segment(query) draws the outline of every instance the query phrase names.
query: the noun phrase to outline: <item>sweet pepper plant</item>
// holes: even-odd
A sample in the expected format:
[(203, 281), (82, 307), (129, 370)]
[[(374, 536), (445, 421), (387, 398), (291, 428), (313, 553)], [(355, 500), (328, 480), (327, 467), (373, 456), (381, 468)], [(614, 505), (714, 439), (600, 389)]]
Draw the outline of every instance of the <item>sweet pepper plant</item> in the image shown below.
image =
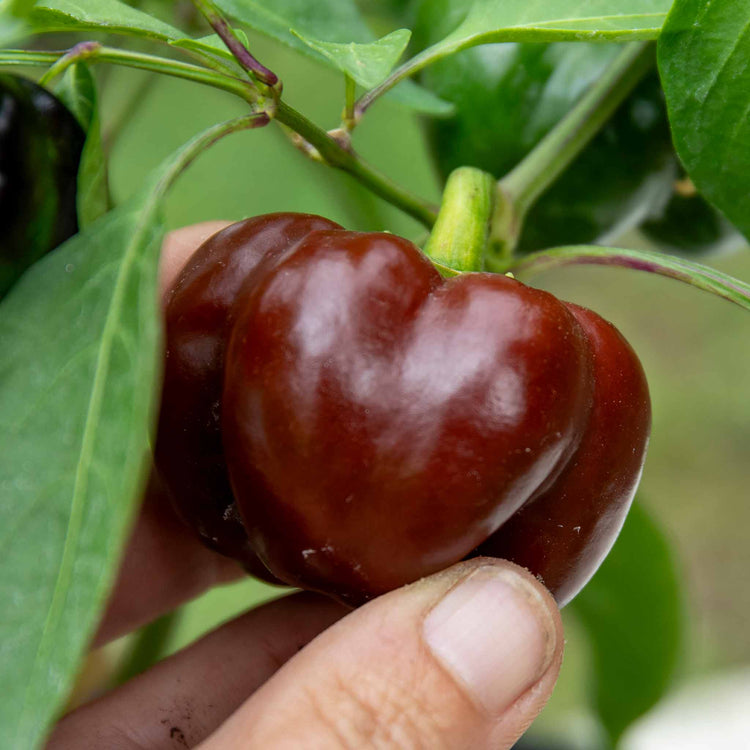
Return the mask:
[[(194, 159), (220, 139), (247, 128), (280, 127), (302, 157), (341, 172), (423, 224), (428, 233), (417, 276), (429, 286), (471, 272), (505, 275), (503, 282), (529, 297), (538, 293), (511, 280), (531, 281), (539, 271), (570, 264), (610, 264), (677, 280), (750, 310), (750, 285), (700, 263), (701, 257), (750, 237), (750, 45), (746, 36), (750, 0), (420, 0), (378, 6), (378, 38), (371, 29), (373, 9), (351, 0), (197, 0), (191, 19), (166, 4), (151, 7), (117, 0), (2, 0), (0, 20), (0, 217), (0, 525), (2, 538), (0, 652), (5, 689), (0, 706), (0, 747), (39, 746), (66, 701), (110, 590), (150, 469), (162, 380), (163, 336), (157, 291), (158, 258), (164, 234), (163, 207), (170, 188)], [(636, 502), (611, 555), (571, 605), (591, 638), (593, 702), (609, 742), (616, 744), (626, 727), (664, 694), (678, 660), (681, 628), (679, 579), (668, 544), (645, 510)], [(247, 113), (200, 133), (153, 172), (129, 200), (114, 206), (109, 192), (98, 105), (99, 71), (121, 65), (218, 89), (243, 101)], [(420, 115), (438, 172), (448, 182), (440, 207), (398, 185), (357, 153), (357, 127), (385, 95)], [(341, 122), (316, 123), (287, 103), (281, 70), (270, 70), (254, 53), (246, 32), (263, 35), (341, 73), (342, 88), (321, 95), (341, 98)], [(617, 236), (638, 226), (661, 250), (647, 251), (618, 247)], [(580, 308), (570, 308), (584, 325), (599, 326)], [(348, 579), (341, 590), (358, 602), (357, 590)]]

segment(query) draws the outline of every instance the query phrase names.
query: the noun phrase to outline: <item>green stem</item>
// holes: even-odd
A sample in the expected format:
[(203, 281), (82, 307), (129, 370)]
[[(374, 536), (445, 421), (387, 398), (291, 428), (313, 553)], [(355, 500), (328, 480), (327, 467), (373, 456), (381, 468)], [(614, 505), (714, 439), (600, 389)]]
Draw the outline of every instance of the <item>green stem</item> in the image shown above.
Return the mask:
[[(265, 113), (294, 131), (313, 147), (316, 154), (326, 163), (351, 175), (374, 193), (430, 228), (437, 217), (437, 208), (394, 183), (365, 162), (352, 150), (331, 136), (283, 101), (279, 101), (275, 111)], [(90, 60), (96, 62), (106, 62), (168, 75), (215, 87), (241, 97), (256, 110), (270, 106), (273, 111), (275, 105), (267, 98), (261, 96), (253, 83), (226, 75), (195, 65), (151, 55), (101, 46)], [(20, 50), (1, 50), (0, 55), (0, 66), (9, 64), (32, 65), (51, 65), (67, 54), (66, 52), (43, 52)]]
[(483, 44), (516, 42), (523, 43), (548, 43), (554, 41), (596, 41), (619, 42), (637, 39), (654, 40), (657, 36), (657, 29), (627, 30), (601, 32), (595, 35), (590, 31), (573, 38), (569, 35), (555, 34), (540, 39), (539, 29), (525, 28), (507, 28), (462, 36), (458, 29), (448, 37), (425, 49), (398, 67), (378, 86), (362, 95), (355, 106), (355, 118), (358, 123), (367, 109), (379, 98), (403, 80), (414, 75), (430, 65), (445, 57), (465, 49)]
[(491, 175), (471, 167), (461, 167), (451, 173), (446, 183), (439, 214), (424, 251), (441, 269), (456, 272), (482, 271), (484, 265), (488, 234), (493, 208), (495, 181)]
[(174, 157), (159, 181), (159, 186), (155, 193), (162, 193), (167, 191), (182, 173), (201, 153), (226, 136), (236, 132), (266, 126), (270, 120), (265, 111), (257, 111), (251, 114), (220, 123), (205, 131), (186, 144)]
[(570, 111), (500, 183), (501, 190), (510, 197), (517, 213), (522, 217), (540, 196), (578, 156), (655, 63), (654, 46), (646, 42), (635, 42), (627, 45), (605, 72)]
[(658, 274), (690, 285), (718, 296), (750, 311), (750, 284), (706, 266), (661, 253), (596, 246), (567, 246), (542, 251), (504, 263), (492, 258), (488, 259), (491, 270), (502, 273), (511, 272), (515, 275), (531, 275), (568, 265), (605, 265)]
[(368, 108), (379, 98), (403, 80), (414, 75), (430, 64), (446, 56), (472, 45), (456, 43), (445, 47), (437, 55), (435, 51), (437, 44), (426, 49), (398, 67), (378, 86), (364, 93), (357, 102), (354, 109), (354, 123), (359, 123)]
[(350, 131), (354, 128), (354, 110), (356, 91), (356, 82), (347, 74), (345, 74), (345, 104), (343, 118), (343, 126), (345, 130)]
[(353, 152), (345, 148), (320, 128), (281, 100), (275, 115), (276, 120), (296, 132), (316, 150), (325, 163), (346, 172), (356, 178), (373, 192), (429, 227), (434, 223), (438, 212), (434, 207), (394, 183), (364, 162)]
[(72, 65), (97, 57), (102, 46), (99, 42), (86, 41), (76, 45), (61, 57), (52, 65), (48, 69), (39, 80), (39, 84), (43, 86), (48, 86), (53, 79), (61, 75)]
[[(234, 94), (251, 103), (258, 102), (259, 96), (250, 82), (215, 72), (199, 66), (147, 54), (102, 46), (89, 59), (95, 62), (105, 62), (167, 75), (211, 86)], [(0, 65), (51, 65), (67, 55), (67, 52), (46, 52), (19, 50), (1, 50), (0, 55)]]

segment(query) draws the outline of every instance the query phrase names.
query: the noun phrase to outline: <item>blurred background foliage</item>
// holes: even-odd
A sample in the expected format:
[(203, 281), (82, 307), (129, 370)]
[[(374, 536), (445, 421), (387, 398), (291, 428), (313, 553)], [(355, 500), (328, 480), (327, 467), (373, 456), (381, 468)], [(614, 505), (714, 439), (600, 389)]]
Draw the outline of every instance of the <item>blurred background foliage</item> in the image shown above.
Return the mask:
[[(639, 353), (650, 381), (654, 410), (652, 438), (642, 486), (642, 501), (671, 540), (685, 590), (686, 640), (681, 653), (680, 680), (750, 663), (750, 588), (745, 584), (750, 567), (748, 481), (750, 434), (750, 345), (750, 318), (728, 303), (662, 278), (611, 268), (574, 268), (536, 277), (532, 282), (564, 298), (592, 308), (617, 325)], [(270, 211), (317, 212), (356, 230), (389, 230), (420, 242), (425, 231), (412, 220), (372, 196), (348, 177), (312, 163), (296, 151), (278, 127), (272, 127), (227, 138), (201, 158), (177, 185), (167, 203), (170, 229), (208, 219), (235, 220)], [(101, 105), (105, 138), (111, 145), (110, 180), (114, 200), (119, 203), (138, 188), (150, 169), (193, 135), (213, 123), (243, 113), (242, 103), (214, 90), (166, 78), (153, 78), (134, 71), (114, 69), (104, 72)], [(440, 187), (417, 116), (387, 100), (372, 108), (355, 135), (355, 144), (361, 154), (398, 182), (433, 200), (439, 199)], [(565, 612), (567, 648), (561, 679), (552, 701), (531, 734), (564, 736), (583, 748), (597, 735), (587, 675), (592, 656), (587, 636), (571, 611)], [(281, 76), (287, 101), (325, 128), (338, 125), (345, 88), (340, 76), (265, 39), (250, 35), (253, 53)], [(168, 639), (168, 651), (178, 650), (222, 622), (281, 591), (248, 579), (209, 593), (184, 608)], [(740, 250), (709, 258), (708, 263), (739, 278), (750, 279), (750, 253)], [(119, 657), (128, 644), (120, 642), (92, 658), (89, 667), (96, 672)], [(649, 247), (644, 238), (632, 233), (621, 241), (633, 247)], [(84, 678), (79, 695), (90, 689)]]

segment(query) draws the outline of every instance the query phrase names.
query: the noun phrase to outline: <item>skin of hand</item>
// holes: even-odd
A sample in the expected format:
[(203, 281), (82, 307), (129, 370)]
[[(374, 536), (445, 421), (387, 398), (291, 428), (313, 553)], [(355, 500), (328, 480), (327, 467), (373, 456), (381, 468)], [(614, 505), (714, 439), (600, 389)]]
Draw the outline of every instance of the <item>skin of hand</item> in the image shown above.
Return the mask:
[[(447, 749), (510, 748), (535, 718), (552, 693), (562, 660), (563, 634), (558, 608), (545, 588), (526, 571), (504, 560), (476, 558), (383, 596), (354, 611), (315, 593), (286, 594), (228, 623), (110, 693), (70, 713), (59, 722), (49, 741), (48, 750), (168, 750), (189, 747), (217, 750), (268, 748), (414, 748)], [(98, 646), (138, 627), (207, 590), (242, 575), (235, 563), (203, 547), (179, 522), (152, 482), (94, 644)], [(161, 269), (161, 293), (163, 298), (190, 254), (208, 237), (227, 223), (210, 222), (175, 231), (165, 240)]]

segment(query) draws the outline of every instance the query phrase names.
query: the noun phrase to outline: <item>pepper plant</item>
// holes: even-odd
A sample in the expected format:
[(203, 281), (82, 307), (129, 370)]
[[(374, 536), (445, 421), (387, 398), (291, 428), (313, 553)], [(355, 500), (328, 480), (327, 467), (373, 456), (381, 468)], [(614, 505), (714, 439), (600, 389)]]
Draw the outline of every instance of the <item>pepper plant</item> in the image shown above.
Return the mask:
[[(48, 207), (75, 188), (73, 228), (42, 251), (24, 255), (25, 271), (0, 300), (0, 516), (2, 532), (0, 659), (7, 689), (0, 707), (0, 746), (33, 747), (42, 742), (71, 689), (110, 589), (148, 476), (161, 379), (162, 333), (157, 298), (158, 258), (165, 231), (164, 204), (172, 186), (194, 160), (220, 139), (243, 130), (280, 127), (290, 147), (318, 165), (321, 182), (336, 169), (425, 227), (416, 239), (444, 277), (484, 270), (533, 282), (536, 273), (570, 264), (617, 266), (687, 284), (750, 310), (750, 285), (701, 263), (719, 248), (743, 246), (742, 235), (750, 236), (750, 47), (745, 37), (750, 0), (555, 0), (533, 4), (523, 0), (435, 0), (383, 4), (378, 13), (351, 0), (195, 0), (195, 14), (176, 13), (170, 4), (145, 7), (120, 0), (5, 0), (0, 7), (0, 63), (9, 77), (19, 71), (66, 106), (85, 134), (76, 175), (52, 173), (43, 158), (10, 168), (5, 179), (28, 180), (30, 171), (44, 176), (44, 200), (27, 201), (23, 211), (1, 210), (0, 262), (15, 259), (8, 240), (36, 227), (38, 236), (54, 236), (61, 222)], [(627, 726), (665, 693), (678, 661), (681, 632), (679, 577), (668, 544), (644, 509), (636, 504), (609, 559), (571, 606), (589, 634), (595, 656), (594, 703), (610, 744), (616, 743)], [(97, 92), (110, 66), (123, 66), (216, 89), (241, 101), (245, 113), (198, 134), (155, 170), (133, 195), (115, 206), (109, 192)], [(439, 206), (394, 181), (358, 154), (358, 133), (384, 96), (420, 116), (442, 180), (454, 174)], [(341, 122), (316, 123), (289, 103), (283, 87), (284, 71), (268, 69), (247, 36), (265, 37), (339, 73), (342, 86), (320, 95), (341, 102)], [(637, 226), (657, 242), (654, 251), (619, 246), (620, 233)], [(20, 114), (25, 138), (37, 127), (33, 110)], [(36, 138), (59, 156), (63, 146)]]

